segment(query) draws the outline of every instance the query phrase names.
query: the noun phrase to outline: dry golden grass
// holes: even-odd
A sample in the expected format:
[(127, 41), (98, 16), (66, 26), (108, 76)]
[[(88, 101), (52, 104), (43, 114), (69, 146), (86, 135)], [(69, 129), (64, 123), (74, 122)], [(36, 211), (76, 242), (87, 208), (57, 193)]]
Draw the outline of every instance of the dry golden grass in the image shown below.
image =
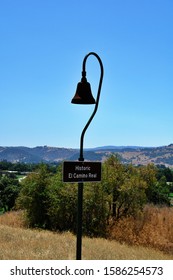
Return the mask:
[[(19, 228), (15, 228), (3, 225), (0, 225), (0, 260), (35, 260), (33, 259), (41, 260), (75, 260), (76, 241), (76, 237), (68, 232), (61, 234), (48, 231), (43, 231)], [(94, 238), (92, 239), (84, 237), (83, 240), (83, 250), (82, 255), (83, 259), (88, 260), (120, 260), (129, 259), (133, 260), (144, 259), (157, 259), (170, 260), (171, 256), (155, 250), (147, 248), (136, 246), (130, 246), (113, 241), (109, 241), (104, 239), (98, 238)]]
[(5, 225), (17, 228), (25, 228), (26, 226), (24, 216), (24, 212), (22, 211), (12, 211), (10, 212), (6, 212), (5, 214), (1, 215), (0, 216), (0, 225)]
[(60, 234), (56, 234), (48, 231), (43, 231), (27, 229), (19, 228), (14, 228), (2, 225), (0, 225), (0, 259), (12, 260), (13, 259), (24, 260), (39, 259), (37, 260), (48, 259), (74, 259), (74, 253), (75, 241), (73, 235), (69, 233)]
[[(27, 229), (24, 224), (23, 216), (23, 212), (11, 212), (0, 216), (0, 260), (32, 260), (36, 259), (41, 260), (74, 260), (76, 252), (76, 236), (69, 232), (63, 233), (55, 233), (48, 231)], [(139, 245), (140, 241), (136, 242), (132, 239), (131, 243), (135, 243), (138, 245), (133, 246), (122, 243), (120, 232), (121, 227), (119, 225), (118, 236), (121, 241), (121, 243), (114, 240), (109, 240), (98, 238), (91, 239), (83, 236), (82, 253), (82, 258), (88, 260), (122, 260), (129, 259), (134, 260), (147, 259), (145, 260), (158, 259), (169, 260), (173, 259), (173, 255), (162, 252), (161, 251)], [(140, 232), (143, 223), (146, 218), (145, 217), (135, 230)], [(129, 230), (127, 233), (133, 232), (134, 228), (129, 224)], [(125, 241), (129, 241), (130, 235)], [(113, 232), (115, 235), (115, 228), (113, 228)], [(170, 227), (170, 234), (172, 232)]]
[(129, 244), (138, 245), (149, 246), (157, 249), (162, 250), (173, 255), (173, 208), (165, 207), (156, 207), (147, 205), (144, 210), (144, 211), (140, 216), (135, 219), (131, 217), (122, 220), (114, 223), (111, 227), (109, 232), (111, 238), (121, 242), (125, 242)]

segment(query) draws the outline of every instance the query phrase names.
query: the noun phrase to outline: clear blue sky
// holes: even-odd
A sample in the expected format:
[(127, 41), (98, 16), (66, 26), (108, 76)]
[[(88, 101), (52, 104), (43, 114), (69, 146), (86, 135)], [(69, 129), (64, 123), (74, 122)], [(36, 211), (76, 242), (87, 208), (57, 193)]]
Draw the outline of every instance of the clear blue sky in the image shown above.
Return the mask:
[[(173, 0), (72, 0), (0, 0), (0, 146), (27, 146), (31, 147), (43, 145), (73, 148), (79, 148), (81, 131), (92, 113), (94, 106), (75, 105), (70, 103), (76, 89), (76, 85), (81, 79), (82, 62), (85, 55), (93, 50), (101, 57), (105, 72), (98, 110), (85, 135), (84, 148), (108, 145), (116, 145), (161, 146), (173, 143), (173, 7)], [(96, 98), (100, 72), (100, 67), (96, 58), (89, 56), (86, 67), (88, 80), (91, 84), (93, 94)]]

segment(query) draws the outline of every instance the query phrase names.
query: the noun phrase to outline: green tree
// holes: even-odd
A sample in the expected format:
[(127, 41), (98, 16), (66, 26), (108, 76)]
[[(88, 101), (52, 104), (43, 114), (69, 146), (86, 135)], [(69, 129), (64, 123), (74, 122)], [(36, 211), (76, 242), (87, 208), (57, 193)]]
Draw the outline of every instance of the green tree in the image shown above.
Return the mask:
[(40, 165), (38, 170), (34, 173), (32, 173), (25, 178), (27, 179), (22, 180), (22, 187), (17, 200), (16, 204), (18, 208), (21, 208), (26, 210), (26, 215), (29, 225), (33, 227), (47, 228), (49, 224), (49, 219), (47, 213), (47, 188), (49, 184), (50, 179), (50, 175), (47, 169), (46, 165), (42, 164), (43, 165)]
[(14, 206), (15, 205), (15, 201), (18, 195), (20, 190), (20, 186), (18, 181), (14, 176), (14, 178), (7, 175), (4, 175), (0, 177), (0, 208), (3, 209), (4, 212), (7, 211), (11, 210)]
[(164, 175), (165, 177), (167, 182), (173, 182), (173, 171), (169, 168), (164, 166), (161, 168), (162, 167), (158, 167), (157, 174), (157, 179), (160, 180)]
[(93, 183), (88, 183), (84, 185), (84, 191), (83, 212), (83, 233), (88, 235), (91, 236), (105, 236), (107, 227), (109, 211), (108, 196), (104, 191), (101, 183), (95, 183), (97, 182)]
[(146, 183), (140, 175), (137, 169), (131, 165), (123, 165), (117, 157), (113, 155), (104, 163), (103, 172), (103, 179), (102, 183), (105, 190), (109, 195), (109, 200), (110, 210), (111, 216), (115, 219), (119, 219), (123, 216), (134, 215), (140, 210), (141, 210), (146, 200), (146, 193), (145, 195)]
[(170, 188), (168, 184), (167, 183), (165, 176), (162, 176), (159, 181), (157, 181), (155, 185), (151, 188), (150, 189), (150, 196), (148, 198), (148, 202), (155, 204), (161, 204), (165, 205), (170, 206), (170, 201), (169, 196)]
[(50, 228), (54, 230), (65, 231), (69, 230), (74, 231), (76, 231), (76, 227), (77, 205), (77, 185), (75, 184), (64, 184), (62, 181), (62, 172), (60, 167), (57, 173), (57, 174), (52, 177), (49, 185), (47, 191), (47, 214), (49, 218), (50, 222)]
[(134, 174), (136, 175), (131, 175), (130, 177), (125, 179), (123, 184), (120, 188), (119, 192), (121, 193), (117, 202), (117, 219), (118, 219), (124, 216), (130, 216), (130, 215), (134, 216), (140, 211), (142, 211), (143, 207), (146, 202), (146, 193), (145, 195), (146, 184), (140, 177), (138, 174)]
[(165, 176), (160, 177), (159, 181), (157, 178), (158, 173), (158, 171), (157, 167), (152, 164), (148, 164), (147, 166), (140, 167), (140, 173), (144, 181), (146, 182), (147, 186), (146, 191), (147, 201), (148, 203), (159, 204), (164, 204), (168, 205), (170, 204), (169, 197), (169, 186), (167, 185), (166, 178)]
[(111, 216), (116, 217), (117, 215), (117, 204), (120, 194), (120, 187), (124, 181), (125, 174), (125, 170), (124, 166), (120, 163), (120, 161), (118, 157), (114, 155), (112, 155), (107, 159), (103, 165), (103, 172), (102, 181), (103, 189), (108, 193), (109, 197), (109, 203), (110, 215), (113, 215)]
[[(70, 230), (76, 233), (77, 225), (77, 215), (78, 183), (62, 183), (62, 176), (60, 168), (55, 176), (53, 176), (50, 184), (48, 188), (48, 198), (49, 202), (48, 211), (49, 218), (51, 222), (51, 228), (56, 230), (65, 231)], [(83, 233), (92, 236), (102, 235), (102, 236), (106, 234), (107, 205), (104, 192), (103, 193), (102, 185), (98, 183), (84, 183), (83, 204)]]

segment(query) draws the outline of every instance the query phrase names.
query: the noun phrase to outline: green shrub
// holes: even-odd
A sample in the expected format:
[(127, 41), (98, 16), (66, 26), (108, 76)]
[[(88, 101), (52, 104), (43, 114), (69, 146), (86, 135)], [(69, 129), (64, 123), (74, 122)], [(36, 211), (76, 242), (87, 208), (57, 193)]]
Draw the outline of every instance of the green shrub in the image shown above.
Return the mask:
[[(135, 167), (131, 165), (123, 165), (116, 156), (111, 156), (108, 160), (103, 163), (102, 170), (102, 181), (99, 183), (84, 183), (83, 194), (83, 234), (91, 236), (105, 236), (108, 222), (112, 219), (118, 220), (124, 217), (131, 216), (135, 217), (135, 215), (142, 211), (146, 201), (158, 203), (165, 203), (169, 202), (168, 193), (169, 189), (164, 178), (157, 181), (156, 176), (156, 168), (152, 165), (140, 167)], [(72, 231), (76, 233), (77, 225), (78, 183), (62, 183), (62, 166), (58, 167), (56, 174), (50, 172), (45, 165), (41, 165), (35, 173), (30, 174), (27, 178), (22, 181), (22, 187), (17, 202), (18, 207), (25, 210), (29, 226), (61, 231)]]
[(66, 231), (70, 230), (71, 231), (75, 231), (76, 229), (77, 204), (77, 188), (75, 184), (64, 184), (58, 180), (57, 176), (55, 175), (52, 179), (47, 191), (47, 202), (48, 200), (47, 214), (49, 218), (50, 224), (50, 228), (53, 230)]
[(34, 227), (47, 228), (49, 225), (49, 218), (47, 214), (47, 187), (49, 184), (50, 178), (46, 166), (42, 165), (41, 165), (39, 169), (36, 173), (33, 173), (27, 176), (27, 178), (22, 181), (21, 185), (22, 187), (18, 197), (16, 203), (17, 208), (25, 209), (27, 221), (29, 226)]

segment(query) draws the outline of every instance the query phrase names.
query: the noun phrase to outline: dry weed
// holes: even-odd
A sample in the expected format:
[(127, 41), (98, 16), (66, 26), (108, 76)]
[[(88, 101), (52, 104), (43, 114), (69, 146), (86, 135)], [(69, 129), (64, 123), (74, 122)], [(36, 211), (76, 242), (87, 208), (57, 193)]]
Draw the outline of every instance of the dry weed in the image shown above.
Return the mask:
[(18, 228), (22, 228), (26, 227), (24, 216), (24, 212), (22, 211), (9, 211), (11, 212), (7, 212), (1, 215), (0, 216), (0, 225), (6, 225), (12, 227)]
[(155, 207), (148, 204), (145, 208), (143, 213), (139, 216), (135, 218), (131, 217), (116, 222), (110, 227), (109, 232), (110, 237), (119, 241), (129, 243), (127, 244), (150, 246), (165, 251), (165, 252), (173, 254), (173, 208), (165, 207)]
[[(146, 206), (144, 212), (135, 219), (133, 218), (127, 218), (118, 222), (113, 224), (109, 231), (109, 235), (114, 240), (108, 240), (97, 238), (90, 239), (83, 236), (82, 253), (83, 259), (107, 260), (144, 259), (148, 260), (153, 259), (173, 259), (173, 208), (166, 208), (168, 207), (159, 208), (152, 206)], [(23, 260), (21, 259), (58, 260), (67, 259), (74, 260), (76, 251), (76, 237), (68, 232), (60, 234), (47, 231), (33, 230), (25, 228), (23, 212), (9, 212), (0, 216), (0, 259), (5, 259), (9, 260), (16, 259)], [(152, 247), (157, 249), (157, 250), (150, 248)]]

